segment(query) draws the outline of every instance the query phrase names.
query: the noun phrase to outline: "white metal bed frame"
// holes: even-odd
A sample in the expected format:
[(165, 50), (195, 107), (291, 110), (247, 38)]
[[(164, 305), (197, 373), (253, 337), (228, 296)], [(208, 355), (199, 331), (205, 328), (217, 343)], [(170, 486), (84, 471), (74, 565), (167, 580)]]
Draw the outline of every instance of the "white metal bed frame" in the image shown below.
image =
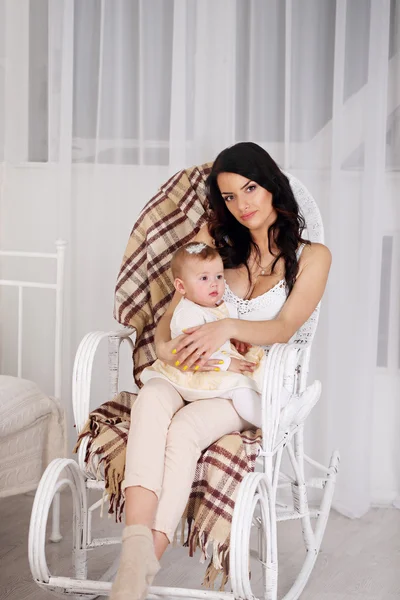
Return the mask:
[(54, 396), (59, 399), (61, 396), (61, 385), (62, 363), (61, 359), (62, 343), (63, 290), (64, 286), (64, 267), (66, 242), (59, 239), (56, 243), (56, 253), (45, 253), (22, 251), (10, 251), (0, 250), (0, 256), (9, 257), (18, 257), (56, 260), (56, 283), (47, 283), (0, 279), (0, 286), (18, 288), (18, 313), (17, 350), (18, 354), (17, 367), (17, 376), (22, 378), (22, 347), (23, 325), (23, 290), (27, 288), (42, 289), (49, 289), (54, 290), (56, 295), (55, 326), (55, 340), (54, 345), (55, 355), (54, 378)]
[[(226, 592), (154, 586), (150, 588), (148, 598), (206, 598), (212, 600), (254, 600), (249, 577), (250, 529), (254, 525), (258, 530), (258, 556), (263, 572), (263, 600), (276, 600), (278, 577), (277, 523), (281, 521), (300, 520), (306, 552), (303, 566), (284, 600), (297, 600), (305, 586), (314, 566), (322, 540), (330, 510), (339, 462), (338, 451), (333, 452), (329, 466), (324, 466), (304, 454), (303, 437), (303, 425), (293, 426), (287, 430), (281, 439), (277, 439), (280, 411), (280, 392), (284, 382), (291, 382), (294, 391), (300, 392), (305, 389), (310, 357), (310, 347), (293, 344), (275, 344), (269, 352), (262, 398), (263, 441), (258, 460), (262, 466), (262, 472), (248, 473), (240, 485), (234, 511), (231, 534), (230, 577), (232, 592)], [(104, 492), (104, 482), (87, 478), (84, 461), (87, 445), (85, 439), (78, 451), (78, 463), (70, 459), (55, 460), (48, 467), (39, 486), (33, 506), (29, 535), (29, 561), (33, 577), (40, 587), (59, 593), (88, 597), (109, 594), (111, 587), (110, 580), (116, 572), (116, 563), (112, 565), (99, 581), (87, 579), (87, 555), (89, 550), (101, 545), (120, 543), (120, 538), (92, 538), (92, 512), (101, 506), (101, 499), (89, 507), (87, 496), (89, 490), (94, 489)], [(101, 341), (107, 338), (109, 347), (109, 397), (113, 397), (118, 391), (118, 367), (120, 345), (125, 342), (133, 349), (132, 328), (116, 332), (93, 332), (84, 337), (78, 349), (73, 370), (73, 407), (78, 434), (82, 429), (89, 414), (90, 387), (95, 353)], [(54, 495), (65, 485), (71, 489), (74, 509), (74, 524), (73, 547), (75, 577), (52, 576), (46, 561), (45, 544), (46, 521)], [(292, 177), (291, 185), (307, 223), (307, 233), (310, 241), (323, 242), (323, 229), (320, 215), (314, 201), (303, 185)], [(315, 508), (308, 507), (307, 488), (322, 489), (322, 502)], [(292, 494), (292, 505), (277, 504), (277, 490), (288, 487)], [(283, 451), (288, 453), (293, 473), (289, 475), (280, 471)], [(318, 473), (306, 481), (304, 468), (307, 463)], [(312, 325), (312, 334), (317, 324), (316, 319)]]
[[(66, 242), (61, 239), (55, 242), (56, 248), (56, 253), (50, 253), (22, 251), (0, 250), (0, 257), (14, 257), (34, 259), (56, 260), (56, 279), (55, 283), (46, 283), (21, 280), (0, 279), (0, 287), (16, 287), (18, 290), (18, 304), (17, 353), (17, 376), (21, 379), (23, 370), (22, 360), (23, 338), (23, 291), (28, 288), (32, 289), (47, 289), (54, 290), (56, 298), (55, 301), (55, 328), (54, 351), (54, 395), (56, 399), (61, 399), (62, 371), (62, 349), (63, 315), (64, 277), (65, 256)], [(50, 541), (57, 542), (62, 539), (59, 526), (60, 518), (60, 499), (59, 494), (55, 494), (53, 506), (52, 532), (50, 537)]]

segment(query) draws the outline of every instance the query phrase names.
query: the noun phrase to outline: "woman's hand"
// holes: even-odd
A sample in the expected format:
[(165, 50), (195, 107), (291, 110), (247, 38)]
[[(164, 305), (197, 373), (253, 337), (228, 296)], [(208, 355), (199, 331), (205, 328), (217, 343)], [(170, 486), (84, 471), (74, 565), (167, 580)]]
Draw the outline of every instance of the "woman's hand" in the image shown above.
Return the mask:
[(249, 362), (245, 360), (241, 360), (236, 358), (231, 358), (231, 362), (228, 371), (244, 374), (244, 375), (249, 374), (253, 372), (255, 368), (255, 363)]
[(210, 358), (213, 353), (223, 346), (223, 344), (231, 338), (231, 325), (232, 319), (227, 318), (210, 323), (206, 323), (200, 326), (186, 329), (184, 333), (189, 334), (189, 342), (186, 346), (186, 350), (188, 351), (188, 355), (185, 360), (185, 364), (190, 367), (196, 362), (199, 367), (203, 367)]
[(236, 339), (231, 339), (232, 344), (240, 354), (245, 355), (249, 350), (251, 348), (251, 344), (245, 343), (247, 342), (242, 342)]
[(220, 360), (208, 360), (200, 365), (199, 363), (197, 354), (194, 355), (194, 362), (185, 360), (190, 356), (190, 350), (187, 349), (187, 345), (191, 342), (190, 334), (182, 334), (179, 336), (166, 342), (160, 341), (156, 347), (156, 351), (157, 357), (165, 363), (181, 370), (202, 371), (210, 371), (219, 370)]
[[(212, 370), (218, 367), (219, 361), (209, 360), (211, 355), (222, 346), (225, 342), (231, 338), (231, 325), (232, 319), (223, 319), (218, 321), (191, 328), (186, 330), (184, 335), (179, 336), (171, 342), (166, 343), (158, 356), (163, 360), (165, 356), (165, 349), (175, 355), (174, 365), (185, 370)], [(169, 357), (168, 364), (172, 364)]]
[(175, 366), (175, 363), (180, 356), (177, 355), (177, 346), (181, 347), (184, 341), (188, 337), (185, 333), (180, 335), (172, 340), (166, 341), (159, 341), (156, 345), (156, 350), (157, 358), (167, 364), (171, 366)]

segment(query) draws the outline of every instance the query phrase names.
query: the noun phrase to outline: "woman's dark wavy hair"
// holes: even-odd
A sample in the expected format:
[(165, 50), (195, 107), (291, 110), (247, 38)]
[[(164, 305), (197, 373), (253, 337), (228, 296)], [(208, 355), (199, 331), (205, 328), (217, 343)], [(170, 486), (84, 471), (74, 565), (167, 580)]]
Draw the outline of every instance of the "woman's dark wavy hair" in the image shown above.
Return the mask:
[(298, 262), (295, 254), (300, 243), (311, 243), (302, 238), (305, 223), (293, 194), (288, 179), (268, 153), (257, 144), (250, 142), (240, 142), (224, 150), (217, 156), (207, 181), (207, 187), (209, 206), (209, 230), (226, 268), (233, 268), (245, 265), (247, 269), (250, 283), (250, 274), (248, 263), (252, 250), (261, 258), (260, 250), (252, 238), (249, 229), (240, 223), (229, 211), (218, 187), (217, 178), (219, 174), (227, 172), (241, 175), (265, 188), (272, 194), (272, 204), (277, 214), (277, 219), (268, 228), (268, 243), (271, 254), (271, 242), (275, 242), (278, 250), (271, 268), (272, 273), (280, 257), (284, 259), (285, 267), (285, 276), (289, 295), (292, 290), (298, 271)]

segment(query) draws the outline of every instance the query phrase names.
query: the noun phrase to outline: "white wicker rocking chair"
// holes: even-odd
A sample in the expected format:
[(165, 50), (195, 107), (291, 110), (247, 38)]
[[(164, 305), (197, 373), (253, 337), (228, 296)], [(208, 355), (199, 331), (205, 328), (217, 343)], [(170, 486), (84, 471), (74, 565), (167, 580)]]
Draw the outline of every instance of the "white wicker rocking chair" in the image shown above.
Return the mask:
[[(231, 531), (230, 580), (232, 592), (222, 592), (180, 588), (150, 587), (149, 597), (229, 599), (254, 600), (255, 596), (252, 591), (249, 574), (250, 534), (253, 525), (258, 529), (258, 546), (257, 557), (263, 568), (263, 600), (277, 600), (278, 578), (277, 522), (300, 519), (306, 552), (304, 562), (284, 600), (296, 600), (302, 592), (312, 572), (322, 541), (331, 506), (339, 460), (338, 451), (333, 452), (328, 468), (305, 455), (303, 445), (303, 425), (291, 427), (281, 439), (277, 439), (280, 413), (280, 391), (284, 382), (298, 392), (305, 390), (310, 356), (310, 345), (316, 329), (318, 318), (318, 307), (311, 318), (299, 331), (293, 344), (275, 344), (269, 352), (267, 374), (264, 384), (262, 417), (263, 421), (263, 441), (258, 461), (263, 471), (248, 474), (241, 483), (235, 506)], [(78, 464), (72, 459), (56, 459), (48, 466), (37, 491), (32, 511), (29, 535), (29, 559), (32, 575), (39, 586), (55, 592), (85, 597), (107, 596), (111, 588), (110, 580), (115, 572), (115, 565), (98, 581), (87, 579), (87, 551), (95, 546), (119, 543), (121, 538), (92, 539), (91, 529), (93, 509), (100, 507), (101, 499), (88, 508), (88, 491), (95, 489), (103, 494), (104, 482), (91, 480), (84, 471), (87, 439), (81, 444), (78, 454)], [(82, 341), (76, 355), (73, 377), (73, 408), (78, 434), (88, 418), (93, 361), (97, 347), (103, 339), (108, 339), (109, 351), (109, 398), (114, 397), (118, 391), (118, 366), (120, 344), (125, 341), (133, 348), (132, 328), (116, 332), (90, 332)], [(71, 489), (74, 509), (74, 529), (73, 546), (75, 577), (52, 576), (46, 561), (45, 544), (46, 528), (50, 507), (54, 497), (61, 488), (67, 486)], [(323, 242), (323, 228), (319, 210), (310, 194), (298, 180), (288, 174), (295, 197), (306, 222), (306, 235), (312, 242)], [(322, 499), (317, 507), (309, 507), (307, 493), (310, 488), (322, 489)], [(292, 499), (289, 505), (277, 503), (277, 490), (289, 487)], [(281, 471), (282, 456), (286, 450), (293, 470), (289, 476)], [(316, 476), (305, 479), (305, 464), (317, 472)]]

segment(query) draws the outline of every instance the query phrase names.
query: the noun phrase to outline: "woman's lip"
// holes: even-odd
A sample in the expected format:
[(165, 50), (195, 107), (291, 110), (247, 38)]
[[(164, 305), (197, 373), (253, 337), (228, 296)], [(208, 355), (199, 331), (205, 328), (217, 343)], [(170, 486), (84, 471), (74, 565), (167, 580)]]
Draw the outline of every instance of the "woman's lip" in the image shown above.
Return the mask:
[(241, 216), (242, 221), (243, 220), (247, 220), (253, 216), (257, 211), (252, 211), (254, 212), (248, 213), (246, 214)]

